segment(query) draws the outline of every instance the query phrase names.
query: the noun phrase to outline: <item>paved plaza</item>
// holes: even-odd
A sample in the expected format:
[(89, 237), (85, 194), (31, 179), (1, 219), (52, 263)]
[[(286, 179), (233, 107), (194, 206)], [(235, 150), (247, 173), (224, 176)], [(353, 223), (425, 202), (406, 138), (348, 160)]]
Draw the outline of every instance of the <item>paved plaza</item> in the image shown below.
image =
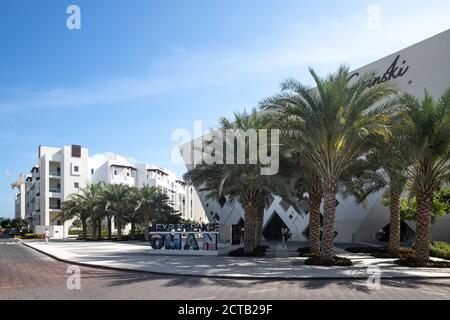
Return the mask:
[(269, 251), (269, 257), (259, 258), (231, 257), (157, 255), (150, 254), (151, 249), (147, 242), (114, 242), (110, 241), (98, 242), (88, 242), (72, 240), (66, 241), (52, 241), (48, 244), (42, 241), (25, 241), (24, 244), (65, 262), (81, 264), (87, 266), (97, 266), (127, 270), (151, 272), (160, 274), (238, 278), (310, 279), (366, 279), (368, 275), (368, 267), (378, 267), (383, 278), (450, 278), (450, 269), (414, 268), (399, 267), (393, 263), (394, 259), (378, 259), (365, 255), (349, 253), (336, 246), (335, 250), (339, 255), (352, 259), (354, 267), (328, 267), (308, 266), (304, 265), (305, 258), (291, 256), (295, 253), (296, 246), (284, 247), (280, 244), (271, 247)]
[[(346, 279), (334, 280), (319, 279), (285, 280), (256, 279), (250, 280), (226, 278), (214, 278), (183, 276), (169, 276), (143, 273), (101, 269), (97, 268), (81, 267), (81, 290), (69, 290), (66, 284), (68, 276), (67, 269), (70, 265), (53, 259), (21, 244), (18, 240), (0, 240), (0, 300), (9, 299), (138, 299), (181, 299), (204, 300), (221, 299), (228, 300), (265, 299), (269, 300), (284, 299), (312, 299), (316, 300), (335, 299), (365, 299), (369, 300), (384, 299), (449, 299), (450, 279), (396, 279), (382, 278), (380, 289), (368, 289), (365, 280)], [(130, 254), (137, 254), (139, 250), (130, 248)], [(112, 255), (111, 250), (104, 255)]]

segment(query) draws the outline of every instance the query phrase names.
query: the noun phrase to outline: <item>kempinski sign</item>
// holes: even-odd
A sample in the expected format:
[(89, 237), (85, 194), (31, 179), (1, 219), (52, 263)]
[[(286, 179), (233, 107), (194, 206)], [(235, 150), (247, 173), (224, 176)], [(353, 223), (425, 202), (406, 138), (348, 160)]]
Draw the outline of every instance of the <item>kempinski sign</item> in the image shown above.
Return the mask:
[[(384, 73), (383, 75), (377, 77), (375, 73), (372, 74), (373, 77), (369, 83), (368, 87), (372, 87), (378, 84), (384, 83), (404, 76), (408, 72), (410, 67), (407, 64), (406, 60), (403, 60), (399, 66), (399, 62), (401, 55), (398, 55), (392, 63)], [(360, 76), (360, 72), (356, 72), (349, 77), (348, 81), (349, 81)]]

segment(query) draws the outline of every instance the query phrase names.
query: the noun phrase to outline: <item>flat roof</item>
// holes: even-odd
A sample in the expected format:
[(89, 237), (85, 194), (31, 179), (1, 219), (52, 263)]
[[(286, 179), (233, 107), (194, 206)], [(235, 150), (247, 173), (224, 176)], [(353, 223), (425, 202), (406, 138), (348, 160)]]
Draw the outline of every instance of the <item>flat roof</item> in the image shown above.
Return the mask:
[(170, 174), (168, 174), (162, 170), (160, 169), (155, 168), (153, 169), (147, 169), (147, 171), (160, 173), (167, 176)]
[(136, 170), (136, 171), (138, 170), (134, 167), (129, 165), (111, 164), (110, 167), (126, 168), (127, 169)]

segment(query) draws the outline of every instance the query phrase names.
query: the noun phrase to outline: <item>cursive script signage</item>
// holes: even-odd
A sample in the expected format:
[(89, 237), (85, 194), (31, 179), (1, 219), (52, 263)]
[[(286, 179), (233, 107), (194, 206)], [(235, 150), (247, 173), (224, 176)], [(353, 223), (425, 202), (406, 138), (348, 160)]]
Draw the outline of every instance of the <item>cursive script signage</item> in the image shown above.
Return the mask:
[[(384, 73), (384, 74), (378, 77), (374, 72), (367, 87), (372, 87), (376, 85), (384, 83), (404, 76), (408, 71), (410, 67), (407, 64), (406, 60), (404, 60), (400, 63), (399, 63), (401, 55), (398, 55), (392, 63)], [(360, 73), (356, 72), (349, 77), (348, 81), (349, 81), (360, 76)]]

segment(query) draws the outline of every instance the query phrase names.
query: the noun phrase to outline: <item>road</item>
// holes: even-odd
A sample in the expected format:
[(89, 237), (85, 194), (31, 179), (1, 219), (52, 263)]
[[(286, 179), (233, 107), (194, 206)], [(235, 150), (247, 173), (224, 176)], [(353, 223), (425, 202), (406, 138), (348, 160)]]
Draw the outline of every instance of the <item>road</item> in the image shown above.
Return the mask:
[[(283, 299), (389, 299), (450, 299), (450, 279), (404, 280), (381, 280), (381, 289), (370, 290), (365, 281), (331, 280), (284, 281), (220, 279), (177, 276), (165, 276), (133, 272), (115, 271), (94, 268), (80, 267), (81, 274), (80, 289), (68, 289), (67, 284), (68, 277), (72, 275), (66, 272), (70, 265), (56, 261), (25, 246), (16, 240), (0, 239), (0, 300), (9, 299), (99, 299), (172, 299), (205, 300), (221, 299), (225, 300), (266, 299), (270, 300)], [(69, 280), (69, 284), (77, 283)]]

